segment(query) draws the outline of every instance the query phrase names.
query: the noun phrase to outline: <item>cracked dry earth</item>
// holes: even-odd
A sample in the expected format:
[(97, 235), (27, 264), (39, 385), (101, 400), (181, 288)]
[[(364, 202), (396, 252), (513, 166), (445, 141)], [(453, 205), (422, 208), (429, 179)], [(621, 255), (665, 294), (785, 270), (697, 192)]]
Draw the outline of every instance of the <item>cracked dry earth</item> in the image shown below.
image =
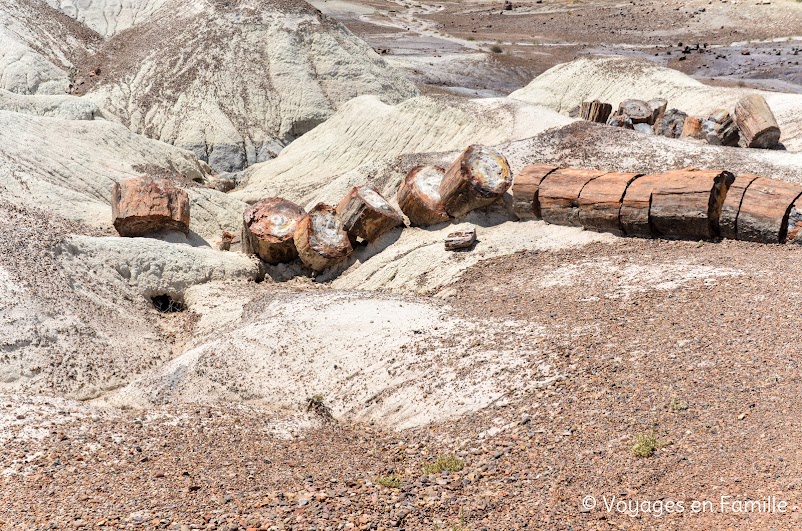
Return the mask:
[[(60, 399), (1, 397), (0, 520), (2, 529), (138, 528), (143, 529), (472, 529), (799, 529), (802, 498), (802, 452), (798, 449), (801, 369), (797, 358), (802, 292), (795, 281), (802, 273), (798, 247), (732, 242), (708, 243), (621, 239), (570, 250), (522, 253), (479, 263), (453, 284), (429, 295), (446, 301), (454, 315), (477, 319), (491, 317), (541, 325), (546, 332), (533, 341), (519, 335), (521, 348), (542, 350), (564, 378), (520, 395), (514, 388), (491, 408), (451, 421), (400, 431), (326, 420), (323, 408), (307, 408), (300, 398), (297, 415), (282, 418), (248, 405), (159, 407), (146, 411), (104, 409)], [(683, 502), (686, 510), (680, 514), (621, 513), (604, 509), (603, 500)], [(788, 503), (784, 514), (719, 512), (721, 495), (743, 500), (777, 499)], [(422, 469), (440, 456), (456, 456), (463, 469), (429, 474)], [(657, 448), (651, 457), (636, 458), (631, 450), (640, 434), (654, 434)], [(715, 502), (715, 511), (696, 514), (688, 510), (694, 500)], [(595, 509), (582, 508), (586, 495), (599, 499)]]

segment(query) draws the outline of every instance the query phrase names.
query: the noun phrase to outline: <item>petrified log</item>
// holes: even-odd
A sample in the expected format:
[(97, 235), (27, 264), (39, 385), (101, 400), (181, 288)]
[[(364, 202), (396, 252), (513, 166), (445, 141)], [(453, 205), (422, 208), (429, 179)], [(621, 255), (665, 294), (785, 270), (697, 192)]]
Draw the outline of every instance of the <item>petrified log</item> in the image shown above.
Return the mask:
[(166, 180), (144, 177), (124, 179), (112, 186), (112, 214), (114, 227), (121, 236), (130, 237), (143, 236), (162, 231), (178, 231), (189, 234), (190, 212), (189, 201), (187, 193)]
[(578, 200), (578, 221), (584, 229), (619, 234), (623, 233), (620, 223), (620, 207), (627, 188), (632, 181), (637, 178), (640, 174), (628, 173), (607, 173), (592, 180), (583, 188)]
[(688, 116), (685, 121), (683, 128), (680, 135), (681, 138), (694, 138), (698, 139), (702, 137), (702, 122), (697, 118)]
[(665, 112), (654, 124), (654, 131), (656, 135), (660, 135), (672, 138), (678, 138), (682, 132), (685, 122), (687, 118), (687, 114), (676, 109), (672, 109)]
[[(785, 243), (789, 227), (788, 223), (792, 206), (802, 193), (802, 186), (782, 181), (757, 176), (746, 189), (743, 195), (736, 221), (737, 239), (741, 240), (768, 243)], [(791, 233), (795, 232), (795, 227), (791, 226)], [(750, 178), (755, 176), (745, 176)]]
[(734, 240), (738, 239), (737, 228), (739, 213), (744, 194), (748, 188), (757, 177), (756, 175), (742, 174), (736, 176), (735, 180), (729, 189), (722, 208), (720, 219), (720, 225), (721, 237)]
[(620, 208), (620, 218), (621, 228), (627, 236), (650, 237), (654, 235), (649, 220), (649, 212), (652, 193), (660, 179), (660, 175), (653, 174), (636, 177), (626, 189)]
[(598, 100), (595, 100), (591, 102), (582, 102), (580, 109), (580, 115), (582, 119), (597, 123), (606, 123), (612, 111), (612, 105), (608, 103), (604, 103)]
[(406, 176), (399, 189), (397, 197), (399, 205), (402, 211), (409, 219), (412, 226), (428, 226), (448, 221), (450, 217), (443, 207), (440, 198), (440, 187), (445, 173), (444, 169), (434, 166), (416, 166)]
[(344, 229), (342, 222), (337, 215), (335, 208), (320, 202), (305, 216), (299, 221), (294, 236), (294, 241), (299, 256), (305, 265), (315, 271), (320, 272), (338, 263), (350, 255), (353, 250), (347, 233)]
[(614, 127), (618, 127), (631, 130), (634, 129), (634, 126), (631, 119), (625, 115), (615, 115), (608, 118), (607, 125)]
[(539, 187), (544, 178), (556, 170), (558, 168), (550, 165), (527, 165), (522, 171), (515, 175), (513, 180), (512, 191), (513, 200), (512, 207), (514, 213), (519, 220), (532, 219), (540, 219), (541, 216), (538, 199), (538, 195)]
[(657, 121), (666, 111), (668, 102), (662, 98), (658, 98), (647, 101), (647, 103), (652, 110), (652, 119), (649, 125), (654, 125)]
[(303, 208), (292, 202), (282, 198), (274, 197), (264, 199), (247, 208), (243, 215), (242, 245), (244, 254), (255, 255), (262, 260), (272, 265), (292, 262), (298, 255), (294, 241), (294, 237), (299, 222), (306, 214)]
[(763, 96), (754, 94), (742, 98), (736, 103), (734, 121), (740, 132), (743, 145), (750, 148), (772, 149), (778, 145), (780, 137), (780, 130), (775, 117)]
[(391, 230), (403, 224), (403, 220), (401, 216), (375, 188), (366, 185), (353, 188), (341, 201), (336, 210), (352, 243), (360, 240), (372, 242)]
[(578, 200), (583, 189), (589, 182), (609, 172), (598, 170), (589, 170), (569, 168), (557, 170), (545, 177), (540, 185), (538, 193), (538, 201), (542, 218), (549, 223), (567, 226), (581, 226), (578, 216)]
[(731, 116), (726, 110), (720, 110), (702, 122), (702, 136), (712, 145), (719, 145), (733, 147), (739, 145), (740, 137), (740, 133)]
[(632, 99), (627, 99), (620, 102), (617, 114), (620, 116), (628, 116), (631, 120), (633, 124), (653, 122), (653, 110), (648, 103), (642, 100)]
[(720, 236), (719, 220), (722, 207), (728, 190), (736, 178), (732, 173), (726, 171), (710, 170), (682, 169), (661, 174), (652, 193), (649, 217), (651, 227), (658, 235), (668, 237), (700, 239), (710, 239)]
[(440, 187), (440, 195), (443, 206), (450, 216), (457, 218), (461, 217), (473, 210), (490, 205), (505, 193), (512, 183), (512, 174), (508, 163), (505, 157), (496, 151), (484, 146), (474, 145), (468, 148), (447, 170)]
[(472, 247), (476, 241), (476, 230), (474, 226), (469, 229), (455, 232), (448, 235), (445, 241), (445, 250), (450, 251), (464, 249), (468, 249)]

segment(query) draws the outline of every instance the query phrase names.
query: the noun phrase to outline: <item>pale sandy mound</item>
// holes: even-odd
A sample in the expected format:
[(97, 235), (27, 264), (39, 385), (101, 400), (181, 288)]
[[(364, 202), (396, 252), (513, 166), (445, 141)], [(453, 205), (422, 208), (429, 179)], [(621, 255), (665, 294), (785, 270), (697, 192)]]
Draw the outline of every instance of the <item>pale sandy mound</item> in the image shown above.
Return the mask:
[(531, 84), (511, 94), (510, 97), (547, 107), (561, 113), (569, 113), (583, 102), (597, 99), (611, 103), (615, 107), (626, 98), (649, 99), (661, 97), (668, 100), (670, 108), (676, 108), (693, 115), (706, 116), (719, 109), (731, 110), (742, 95), (757, 92), (765, 97), (776, 117), (782, 131), (781, 140), (789, 151), (802, 151), (802, 95), (707, 86), (680, 72), (657, 65), (649, 61), (618, 57), (581, 58), (572, 62), (555, 66), (536, 78)]
[[(249, 168), (246, 187), (231, 194), (250, 203), (267, 196), (280, 195), (306, 204), (324, 196), (328, 200), (336, 200), (321, 192), (323, 187), (331, 185), (334, 178), (366, 165), (383, 163), (403, 154), (425, 152), (462, 150), (473, 142), (492, 145), (530, 137), (549, 128), (571, 123), (571, 119), (548, 110), (507, 99), (468, 100), (448, 97), (422, 97), (411, 99), (394, 106), (385, 104), (375, 97), (365, 96), (350, 101), (329, 120), (285, 149), (277, 159)], [(347, 182), (336, 187), (337, 193), (346, 189), (351, 181)], [(352, 177), (356, 180), (363, 172)]]
[(64, 120), (91, 120), (107, 117), (95, 103), (84, 98), (65, 95), (24, 95), (0, 89), (0, 110), (45, 117), (58, 118)]
[[(343, 103), (361, 94), (376, 94), (391, 104), (419, 94), (414, 85), (391, 67), (364, 42), (302, 0), (234, 0), (227, 2), (212, 0), (166, 0), (142, 22), (105, 40), (96, 55), (83, 59), (84, 69), (103, 68), (100, 76), (86, 79), (87, 85), (81, 88), (90, 99), (120, 118), (131, 130), (190, 150), (217, 170), (232, 171), (275, 157), (287, 144), (329, 118)], [(97, 2), (109, 6), (118, 2)]]
[(113, 233), (110, 200), (110, 190), (113, 183), (122, 178), (145, 175), (178, 174), (185, 178), (191, 202), (191, 242), (198, 244), (217, 241), (224, 230), (239, 231), (245, 205), (230, 196), (199, 185), (193, 185), (193, 181), (205, 182), (209, 169), (189, 152), (132, 133), (121, 125), (102, 120), (82, 121), (64, 120), (0, 111), (0, 188), (5, 199), (49, 210), (68, 219), (79, 220), (90, 226)]
[(120, 32), (145, 21), (167, 2), (165, 0), (46, 0), (49, 5), (57, 9), (103, 36), (108, 37)]
[[(319, 292), (260, 297), (248, 305), (241, 320), (226, 330), (215, 332), (169, 363), (132, 383), (112, 398), (111, 403), (141, 405), (168, 402), (196, 402), (251, 401), (279, 411), (296, 411), (306, 405), (306, 400), (318, 393), (339, 419), (370, 420), (398, 428), (411, 427), (481, 409), (515, 392), (530, 390), (560, 377), (551, 366), (549, 356), (537, 347), (543, 328), (534, 324), (489, 320), (479, 323), (451, 316), (449, 307), (421, 300), (385, 297), (347, 292)], [(519, 347), (522, 339), (528, 340), (529, 348)], [(517, 334), (508, 334), (512, 326)]]

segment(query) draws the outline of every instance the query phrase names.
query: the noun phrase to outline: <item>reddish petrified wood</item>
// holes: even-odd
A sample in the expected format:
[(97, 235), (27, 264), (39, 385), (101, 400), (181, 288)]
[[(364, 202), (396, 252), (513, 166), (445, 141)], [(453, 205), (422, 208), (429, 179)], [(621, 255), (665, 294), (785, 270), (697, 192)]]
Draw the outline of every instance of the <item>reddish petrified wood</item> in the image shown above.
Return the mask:
[(348, 236), (339, 217), (337, 216), (335, 208), (320, 202), (305, 216), (299, 222), (294, 236), (294, 240), (299, 256), (305, 265), (315, 271), (320, 272), (340, 262), (350, 255), (353, 250)]
[(700, 119), (693, 117), (688, 116), (685, 121), (682, 131), (680, 135), (681, 138), (694, 138), (699, 139), (703, 137), (702, 128), (702, 123)]
[(441, 184), (440, 191), (441, 200), (444, 208), (451, 216), (456, 218), (461, 217), (473, 210), (487, 206), (502, 196), (512, 184), (512, 176), (509, 165), (505, 157), (494, 150), (484, 146), (472, 145), (449, 167)]
[(583, 188), (590, 182), (598, 177), (608, 172), (607, 171), (566, 168), (557, 170), (545, 177), (541, 183), (538, 192), (538, 201), (541, 215), (544, 220), (553, 224), (569, 226), (581, 226), (578, 217), (578, 200)]
[[(737, 238), (741, 240), (768, 243), (783, 243), (786, 239), (788, 228), (788, 222), (793, 205), (802, 193), (802, 186), (795, 184), (763, 177), (756, 177), (746, 189), (741, 202), (736, 222)], [(791, 227), (791, 233), (795, 232), (795, 227)]]
[(721, 237), (731, 239), (738, 239), (738, 230), (737, 228), (739, 213), (744, 194), (747, 189), (758, 176), (746, 174), (736, 176), (735, 180), (729, 189), (722, 208), (720, 219), (720, 225)]
[(540, 219), (541, 215), (539, 207), (538, 196), (539, 187), (544, 178), (559, 168), (549, 165), (533, 164), (525, 167), (519, 173), (514, 176), (512, 188), (512, 210), (519, 220), (532, 219)]
[(582, 190), (578, 200), (578, 216), (579, 222), (585, 229), (618, 234), (623, 233), (620, 222), (620, 208), (626, 190), (630, 183), (641, 174), (632, 173), (609, 173), (591, 180)]
[(143, 177), (125, 179), (112, 186), (112, 209), (113, 225), (121, 236), (132, 237), (143, 236), (163, 231), (178, 231), (188, 234), (190, 219), (189, 199), (187, 193), (167, 180)]
[(272, 265), (292, 262), (298, 255), (294, 241), (294, 235), (299, 222), (306, 214), (303, 208), (292, 202), (282, 198), (274, 197), (261, 200), (244, 211), (243, 218), (243, 229), (242, 234), (243, 250), (244, 254), (252, 254)]
[(403, 220), (401, 216), (375, 188), (366, 185), (353, 188), (343, 199), (336, 210), (351, 241), (355, 242), (360, 240), (372, 242), (391, 230), (403, 224)]
[(654, 235), (649, 222), (649, 211), (652, 193), (661, 177), (653, 174), (641, 176), (634, 179), (626, 189), (621, 205), (619, 216), (622, 230), (627, 236), (650, 237)]
[(474, 226), (469, 229), (454, 232), (449, 234), (448, 235), (445, 241), (445, 250), (450, 251), (469, 249), (476, 243), (476, 230)]
[(440, 199), (440, 187), (445, 173), (445, 169), (435, 166), (416, 166), (406, 176), (399, 189), (397, 197), (400, 209), (406, 215), (413, 226), (429, 226), (448, 221), (450, 217), (444, 208)]
[(740, 132), (744, 147), (770, 149), (775, 147), (779, 144), (780, 130), (775, 117), (763, 96), (756, 94), (752, 94), (742, 98), (735, 104), (734, 121)]
[(651, 227), (660, 236), (681, 238), (706, 239), (714, 238), (720, 236), (719, 217), (728, 189), (735, 179), (734, 175), (728, 171), (683, 169), (660, 174), (652, 193), (649, 219)]

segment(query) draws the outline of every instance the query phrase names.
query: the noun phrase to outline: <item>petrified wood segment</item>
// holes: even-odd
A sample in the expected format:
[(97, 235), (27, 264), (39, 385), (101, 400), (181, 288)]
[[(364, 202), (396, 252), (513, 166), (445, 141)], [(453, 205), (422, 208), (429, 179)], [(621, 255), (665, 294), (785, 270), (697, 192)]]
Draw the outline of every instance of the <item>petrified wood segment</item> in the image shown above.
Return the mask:
[(728, 190), (736, 177), (728, 171), (684, 169), (661, 174), (652, 193), (649, 217), (652, 228), (661, 236), (684, 238), (699, 238), (708, 239), (720, 236), (719, 217)]
[(305, 216), (300, 220), (294, 236), (294, 240), (299, 256), (305, 265), (315, 271), (320, 272), (338, 263), (351, 254), (352, 248), (348, 235), (336, 213), (335, 208), (320, 202)]
[(621, 204), (620, 215), (620, 221), (623, 232), (629, 236), (650, 237), (654, 234), (649, 221), (649, 212), (652, 193), (660, 179), (659, 175), (652, 174), (636, 177), (627, 188)]
[(788, 214), (786, 236), (784, 243), (802, 245), (802, 205), (796, 202), (792, 205)]
[(789, 216), (792, 206), (802, 193), (802, 186), (782, 181), (757, 176), (746, 189), (741, 202), (738, 216), (736, 221), (737, 233), (737, 238), (741, 240), (768, 243), (785, 243), (787, 233)]
[(739, 213), (744, 194), (748, 188), (757, 177), (756, 175), (742, 174), (736, 176), (735, 180), (729, 189), (722, 208), (720, 219), (720, 225), (721, 237), (729, 239), (738, 239), (737, 228)]
[(449, 167), (441, 184), (440, 191), (441, 200), (444, 208), (452, 217), (461, 217), (473, 210), (490, 205), (505, 193), (512, 183), (512, 176), (509, 165), (505, 157), (496, 151), (484, 146), (472, 145)]
[(580, 115), (582, 119), (597, 123), (606, 123), (612, 111), (612, 105), (608, 103), (604, 103), (598, 100), (595, 100), (591, 102), (582, 102), (580, 109)]
[(687, 114), (676, 109), (671, 109), (664, 113), (655, 123), (653, 128), (656, 135), (660, 135), (672, 138), (679, 138), (683, 130), (685, 122), (687, 118)]
[(651, 106), (645, 101), (634, 99), (627, 99), (620, 102), (617, 114), (621, 116), (628, 116), (631, 120), (633, 124), (654, 122), (653, 110)]
[(472, 228), (448, 234), (448, 235), (445, 241), (445, 250), (450, 251), (465, 249), (468, 249), (472, 247), (476, 241), (476, 230), (474, 226)]
[(771, 149), (778, 145), (780, 137), (780, 130), (775, 117), (763, 96), (755, 94), (741, 98), (735, 105), (734, 121), (740, 132), (744, 147)]
[(543, 179), (538, 192), (538, 201), (541, 215), (544, 220), (553, 224), (569, 226), (581, 226), (578, 216), (578, 201), (583, 188), (590, 182), (598, 177), (607, 173), (606, 171), (565, 168), (553, 172)]
[(243, 213), (243, 229), (242, 234), (243, 250), (244, 254), (254, 254), (264, 261), (272, 265), (292, 262), (298, 255), (294, 241), (294, 235), (299, 222), (306, 214), (304, 210), (296, 204), (283, 198), (274, 197), (261, 200), (250, 207)]
[(440, 188), (445, 172), (443, 168), (432, 166), (416, 166), (406, 176), (399, 189), (397, 197), (399, 205), (402, 211), (409, 219), (412, 226), (428, 226), (448, 221), (450, 217), (443, 207), (440, 198)]
[(620, 207), (628, 185), (640, 174), (628, 173), (608, 173), (592, 180), (583, 188), (578, 200), (578, 216), (579, 222), (585, 229), (618, 234), (622, 233), (620, 222)]
[(512, 205), (513, 212), (519, 220), (532, 219), (540, 219), (541, 215), (538, 200), (538, 195), (539, 187), (544, 178), (556, 170), (558, 168), (550, 165), (541, 165), (533, 164), (525, 167), (513, 178), (512, 193), (513, 200)]
[(350, 239), (354, 242), (360, 239), (368, 242), (372, 242), (391, 230), (403, 224), (403, 220), (401, 216), (374, 187), (367, 186), (359, 186), (353, 188), (343, 199), (336, 210)]
[(178, 231), (189, 234), (190, 213), (189, 200), (186, 192), (164, 179), (157, 179), (143, 177), (125, 179), (112, 186), (112, 209), (113, 225), (121, 236), (132, 237), (143, 236), (162, 231)]
[(690, 116), (686, 118), (680, 137), (683, 138), (695, 138), (697, 139), (702, 138), (702, 123), (700, 119)]

